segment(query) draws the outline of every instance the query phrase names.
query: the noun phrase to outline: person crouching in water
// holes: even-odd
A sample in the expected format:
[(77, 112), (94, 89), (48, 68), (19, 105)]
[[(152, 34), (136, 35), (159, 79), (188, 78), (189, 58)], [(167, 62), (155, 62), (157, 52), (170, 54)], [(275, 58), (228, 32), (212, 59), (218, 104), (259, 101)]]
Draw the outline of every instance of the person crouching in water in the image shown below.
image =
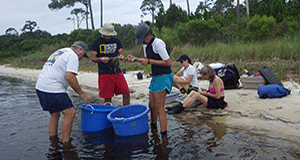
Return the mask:
[[(179, 97), (184, 96), (188, 94), (193, 90), (197, 91), (198, 93), (198, 82), (196, 69), (192, 66), (191, 59), (185, 54), (184, 54), (180, 56), (180, 57), (177, 61), (178, 63), (179, 61), (182, 67), (174, 76), (174, 81), (173, 86), (179, 89), (180, 91)], [(179, 77), (182, 76), (183, 76), (183, 78)]]
[(210, 66), (206, 66), (201, 69), (200, 73), (201, 77), (205, 80), (209, 80), (209, 86), (208, 90), (206, 89), (201, 88), (201, 92), (191, 91), (191, 93), (180, 103), (177, 106), (173, 107), (175, 108), (167, 113), (172, 114), (178, 114), (182, 112), (185, 108), (190, 106), (191, 105), (197, 100), (201, 102), (209, 109), (223, 109), (227, 107), (227, 102), (225, 102), (225, 95), (224, 84), (220, 77), (216, 76), (214, 69), (213, 70)]

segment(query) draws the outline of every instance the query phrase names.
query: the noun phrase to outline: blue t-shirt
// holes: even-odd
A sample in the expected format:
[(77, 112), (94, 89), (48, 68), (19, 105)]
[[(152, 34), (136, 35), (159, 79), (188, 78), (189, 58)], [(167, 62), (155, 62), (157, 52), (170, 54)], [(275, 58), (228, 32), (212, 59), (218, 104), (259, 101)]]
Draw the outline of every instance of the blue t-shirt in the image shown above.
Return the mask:
[[(106, 41), (103, 37), (99, 37), (93, 41), (90, 47), (90, 50), (97, 52), (97, 57), (109, 57), (111, 58), (119, 56), (118, 50), (121, 49), (122, 49), (122, 44), (120, 40), (119, 39), (115, 37), (110, 37), (112, 38), (108, 41)], [(121, 69), (119, 67), (119, 61), (116, 62), (111, 59), (108, 63), (104, 63), (100, 62), (98, 64), (98, 71), (99, 75), (104, 74), (111, 74), (120, 73), (121, 71)]]

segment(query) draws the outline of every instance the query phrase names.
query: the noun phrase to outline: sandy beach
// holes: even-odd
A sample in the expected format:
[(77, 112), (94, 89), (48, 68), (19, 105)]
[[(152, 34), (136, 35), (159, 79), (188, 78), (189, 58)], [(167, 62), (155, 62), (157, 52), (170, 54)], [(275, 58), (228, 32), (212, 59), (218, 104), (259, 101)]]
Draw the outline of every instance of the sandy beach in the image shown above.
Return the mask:
[[(291, 90), (291, 94), (283, 98), (267, 99), (259, 99), (256, 89), (242, 89), (225, 90), (225, 99), (228, 103), (228, 107), (223, 110), (212, 111), (208, 111), (203, 104), (192, 108), (188, 108), (182, 113), (174, 116), (179, 119), (194, 122), (202, 116), (204, 116), (208, 113), (212, 116), (216, 123), (224, 124), (230, 127), (246, 130), (255, 133), (264, 133), (272, 136), (291, 139), (297, 141), (300, 137), (300, 89), (299, 82), (290, 81), (282, 82), (285, 88), (289, 88)], [(131, 71), (124, 74), (131, 91), (131, 104), (148, 104), (148, 88), (151, 78), (146, 78), (145, 74), (142, 80), (138, 80), (136, 74), (140, 71)], [(97, 73), (87, 72), (79, 72), (78, 77), (79, 82), (83, 89), (94, 97), (100, 99), (97, 95), (97, 84), (98, 77)], [(41, 71), (39, 70), (13, 68), (3, 64), (0, 68), (0, 74), (4, 74), (24, 77), (36, 79)], [(122, 96), (121, 95), (113, 97), (113, 104), (122, 104)], [(199, 87), (204, 88), (208, 88), (208, 82), (206, 81), (199, 80)], [(178, 103), (174, 102), (165, 106), (171, 106)], [(172, 91), (178, 91), (175, 87)]]

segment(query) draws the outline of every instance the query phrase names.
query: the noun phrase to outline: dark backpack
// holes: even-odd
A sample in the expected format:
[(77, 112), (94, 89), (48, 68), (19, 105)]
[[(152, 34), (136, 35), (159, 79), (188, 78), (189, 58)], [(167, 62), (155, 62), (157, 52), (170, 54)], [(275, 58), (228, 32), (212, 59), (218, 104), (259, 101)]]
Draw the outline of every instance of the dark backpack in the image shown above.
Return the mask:
[(224, 89), (237, 89), (239, 86), (239, 80), (240, 78), (239, 73), (237, 68), (233, 63), (232, 65), (228, 65), (219, 70), (217, 74), (222, 80), (224, 84)]

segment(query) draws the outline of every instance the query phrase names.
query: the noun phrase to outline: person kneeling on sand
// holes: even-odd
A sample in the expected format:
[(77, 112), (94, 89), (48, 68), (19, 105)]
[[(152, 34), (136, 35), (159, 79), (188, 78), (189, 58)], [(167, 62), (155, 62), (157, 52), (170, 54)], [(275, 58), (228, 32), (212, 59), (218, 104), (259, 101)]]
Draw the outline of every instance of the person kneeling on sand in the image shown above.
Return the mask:
[[(186, 54), (182, 54), (177, 61), (178, 63), (179, 61), (182, 67), (174, 76), (174, 81), (173, 86), (179, 89), (180, 91), (179, 97), (184, 96), (188, 94), (193, 90), (197, 91), (198, 93), (198, 82), (196, 69), (192, 66), (191, 60)], [(179, 76), (183, 76), (183, 78), (182, 78)]]
[(201, 76), (204, 80), (209, 80), (209, 86), (208, 90), (206, 89), (201, 88), (201, 92), (191, 91), (191, 92), (182, 102), (177, 105), (171, 110), (167, 113), (170, 114), (178, 114), (182, 112), (185, 108), (191, 105), (197, 100), (203, 103), (209, 109), (224, 109), (226, 106), (227, 108), (227, 104), (224, 100), (225, 96), (224, 84), (220, 77), (216, 76), (215, 72), (210, 66), (206, 66), (202, 68), (200, 72)]

